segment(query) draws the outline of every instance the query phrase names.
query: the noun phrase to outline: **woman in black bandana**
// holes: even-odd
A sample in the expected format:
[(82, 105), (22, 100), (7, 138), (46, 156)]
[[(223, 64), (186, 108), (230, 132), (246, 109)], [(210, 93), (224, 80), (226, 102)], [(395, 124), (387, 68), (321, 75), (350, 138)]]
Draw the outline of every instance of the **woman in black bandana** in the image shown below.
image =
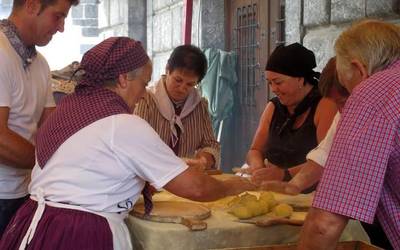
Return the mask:
[(247, 162), (252, 172), (260, 168), (267, 167), (269, 171), (266, 180), (288, 180), (299, 171), (300, 167), (290, 168), (306, 161), (306, 154), (317, 145), (324, 138), (337, 110), (336, 104), (332, 100), (321, 97), (317, 87), (320, 73), (313, 70), (316, 66), (314, 53), (297, 43), (277, 47), (271, 55), (266, 66), (266, 76), (267, 82), (276, 96), (269, 101), (262, 116), (251, 147), (247, 155)]

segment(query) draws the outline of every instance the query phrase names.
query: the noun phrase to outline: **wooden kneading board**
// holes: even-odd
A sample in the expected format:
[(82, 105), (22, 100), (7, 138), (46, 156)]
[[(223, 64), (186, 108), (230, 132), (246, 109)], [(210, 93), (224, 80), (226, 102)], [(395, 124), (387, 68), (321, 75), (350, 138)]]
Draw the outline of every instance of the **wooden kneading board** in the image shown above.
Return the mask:
[(166, 201), (154, 201), (153, 204), (153, 208), (150, 215), (145, 216), (144, 211), (144, 203), (135, 204), (131, 213), (134, 216), (143, 219), (151, 221), (167, 223), (173, 223), (182, 224), (188, 227), (191, 231), (205, 230), (207, 226), (206, 222), (202, 221), (207, 218), (211, 215), (211, 211), (206, 207), (202, 205), (188, 202)]
[(245, 223), (255, 224), (255, 225), (263, 227), (280, 224), (284, 224), (298, 226), (302, 226), (304, 222), (307, 213), (305, 212), (294, 212), (292, 216), (290, 218), (273, 216), (274, 215), (268, 214), (267, 214), (255, 217), (248, 219), (241, 219), (237, 220), (238, 222)]

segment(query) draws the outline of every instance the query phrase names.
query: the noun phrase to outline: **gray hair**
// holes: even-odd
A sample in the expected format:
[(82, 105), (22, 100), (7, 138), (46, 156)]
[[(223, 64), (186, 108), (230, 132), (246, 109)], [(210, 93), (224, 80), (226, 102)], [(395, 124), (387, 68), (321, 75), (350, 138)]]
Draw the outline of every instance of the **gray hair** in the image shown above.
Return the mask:
[[(128, 80), (132, 80), (141, 75), (143, 70), (143, 67), (142, 67), (135, 69), (132, 71), (126, 73), (127, 77)], [(104, 87), (105, 86), (115, 87), (116, 85), (119, 81), (118, 77), (117, 79), (108, 80), (104, 83)]]
[(393, 24), (377, 20), (370, 20), (361, 21), (354, 24), (342, 33), (336, 41), (335, 44), (335, 50), (338, 61), (348, 65), (342, 65), (347, 68), (350, 66), (351, 60), (356, 59), (358, 60), (366, 66), (369, 75), (370, 75), (385, 68), (396, 60), (400, 58), (400, 27)]

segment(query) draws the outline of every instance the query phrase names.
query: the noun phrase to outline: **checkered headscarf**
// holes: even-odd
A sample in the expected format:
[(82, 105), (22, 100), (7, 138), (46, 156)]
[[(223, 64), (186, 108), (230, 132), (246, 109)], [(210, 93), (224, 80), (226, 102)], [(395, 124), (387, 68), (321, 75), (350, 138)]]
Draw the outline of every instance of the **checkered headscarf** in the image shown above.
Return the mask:
[(39, 128), (36, 139), (36, 152), (39, 166), (43, 168), (47, 162), (64, 141), (81, 129), (94, 122), (101, 119), (112, 115), (126, 113), (132, 113), (132, 111), (121, 97), (112, 91), (102, 87), (104, 81), (109, 80), (117, 79), (120, 74), (126, 73), (141, 67), (147, 63), (149, 59), (146, 53), (138, 41), (125, 37), (112, 37), (102, 42), (85, 53), (81, 62), (81, 66), (85, 71), (83, 78), (78, 84), (75, 93), (65, 97), (60, 103), (57, 108), (48, 118), (43, 125)]
[(104, 84), (105, 81), (117, 79), (120, 74), (126, 73), (143, 66), (149, 61), (149, 57), (147, 55), (140, 42), (127, 37), (112, 37), (105, 40), (85, 53), (82, 59), (80, 66), (85, 72), (82, 79), (78, 84), (78, 89), (85, 86), (96, 86)]

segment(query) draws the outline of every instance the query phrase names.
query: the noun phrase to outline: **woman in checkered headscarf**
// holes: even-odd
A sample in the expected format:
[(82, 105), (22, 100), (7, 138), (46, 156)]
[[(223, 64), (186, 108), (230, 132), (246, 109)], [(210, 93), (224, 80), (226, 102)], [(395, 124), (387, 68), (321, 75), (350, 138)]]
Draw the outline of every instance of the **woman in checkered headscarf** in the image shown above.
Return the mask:
[(247, 181), (234, 180), (223, 183), (195, 170), (189, 169), (183, 161), (176, 157), (169, 147), (163, 143), (157, 134), (144, 120), (132, 115), (135, 104), (143, 95), (151, 76), (152, 67), (149, 58), (140, 43), (127, 37), (112, 37), (102, 42), (83, 55), (81, 66), (85, 72), (74, 93), (64, 98), (56, 109), (37, 132), (36, 147), (36, 164), (33, 169), (29, 189), (31, 197), (21, 208), (8, 226), (0, 242), (0, 249), (127, 249), (132, 248), (129, 232), (124, 221), (143, 190), (146, 214), (152, 209), (146, 182), (158, 189), (163, 187), (173, 193), (190, 199), (201, 200), (214, 200), (226, 195), (236, 194), (255, 187)]

